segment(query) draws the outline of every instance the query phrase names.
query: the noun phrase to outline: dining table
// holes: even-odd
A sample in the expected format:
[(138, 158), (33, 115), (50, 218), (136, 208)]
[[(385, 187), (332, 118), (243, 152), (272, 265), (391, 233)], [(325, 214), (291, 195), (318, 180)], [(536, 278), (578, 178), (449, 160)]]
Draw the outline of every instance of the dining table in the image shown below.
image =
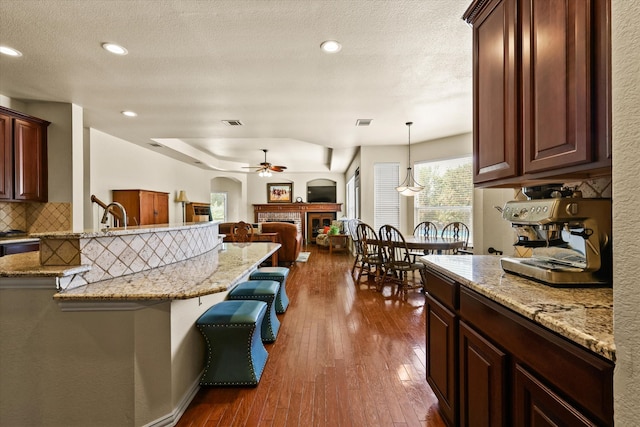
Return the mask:
[(465, 241), (452, 238), (442, 237), (411, 236), (410, 236), (406, 236), (405, 241), (408, 249), (413, 250), (431, 251), (440, 254), (444, 251), (463, 249), (465, 245)]

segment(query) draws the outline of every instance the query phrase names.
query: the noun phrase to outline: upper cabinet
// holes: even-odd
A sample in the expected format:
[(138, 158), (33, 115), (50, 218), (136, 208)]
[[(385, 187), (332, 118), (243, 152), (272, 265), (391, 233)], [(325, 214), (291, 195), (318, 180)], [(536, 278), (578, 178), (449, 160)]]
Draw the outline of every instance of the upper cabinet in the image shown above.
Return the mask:
[(47, 129), (49, 122), (14, 111), (0, 106), (0, 164), (2, 168), (0, 175), (0, 200), (35, 201), (46, 202), (48, 194), (47, 159)]
[(473, 26), (474, 102), (474, 183), (483, 186), (514, 186), (552, 179), (578, 179), (609, 174), (611, 170), (610, 121), (610, 0), (476, 0), (465, 13), (463, 19)]

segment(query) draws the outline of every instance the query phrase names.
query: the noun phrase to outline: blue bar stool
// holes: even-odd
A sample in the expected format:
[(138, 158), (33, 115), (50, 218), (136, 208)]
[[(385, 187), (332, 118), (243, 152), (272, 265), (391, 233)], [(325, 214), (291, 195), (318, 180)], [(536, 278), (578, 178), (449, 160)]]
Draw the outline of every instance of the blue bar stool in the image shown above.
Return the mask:
[(226, 300), (211, 306), (196, 322), (196, 326), (205, 338), (207, 349), (206, 366), (200, 382), (201, 386), (222, 385), (257, 385), (263, 371), (268, 355), (261, 338), (261, 325), (267, 309), (267, 302), (251, 300)]
[(228, 293), (227, 300), (255, 300), (267, 302), (267, 311), (262, 322), (261, 333), (263, 342), (271, 342), (275, 341), (280, 327), (280, 323), (276, 315), (275, 307), (274, 303), (280, 287), (279, 282), (272, 280), (253, 280), (240, 283)]
[(280, 282), (280, 287), (276, 298), (275, 309), (276, 313), (281, 314), (285, 312), (289, 304), (289, 300), (286, 291), (286, 280), (289, 273), (289, 268), (285, 267), (260, 267), (250, 274), (250, 280), (272, 280)]

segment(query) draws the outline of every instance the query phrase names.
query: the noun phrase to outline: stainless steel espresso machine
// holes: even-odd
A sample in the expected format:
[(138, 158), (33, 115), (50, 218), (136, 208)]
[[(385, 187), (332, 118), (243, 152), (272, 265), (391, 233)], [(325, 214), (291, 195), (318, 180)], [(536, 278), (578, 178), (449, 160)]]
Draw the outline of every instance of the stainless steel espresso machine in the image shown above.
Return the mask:
[(559, 195), (562, 197), (507, 202), (502, 211), (503, 218), (511, 222), (518, 237), (516, 245), (532, 248), (532, 256), (528, 258), (501, 258), (501, 265), (504, 270), (554, 286), (596, 286), (611, 285), (612, 276), (611, 219), (611, 199), (594, 199)]

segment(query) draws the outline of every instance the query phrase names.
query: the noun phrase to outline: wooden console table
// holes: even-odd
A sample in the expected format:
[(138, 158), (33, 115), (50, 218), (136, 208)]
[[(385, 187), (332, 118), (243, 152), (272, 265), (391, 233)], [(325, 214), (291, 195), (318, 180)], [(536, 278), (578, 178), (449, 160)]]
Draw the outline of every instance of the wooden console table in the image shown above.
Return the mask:
[(348, 251), (349, 234), (328, 234), (329, 244), (329, 253), (331, 254), (335, 251)]
[[(273, 221), (278, 220), (278, 214), (281, 214), (288, 219), (281, 219), (285, 221), (291, 220), (300, 222), (300, 230), (306, 240), (308, 238), (307, 221), (307, 213), (332, 212), (337, 213), (342, 211), (342, 203), (272, 203), (268, 204), (254, 204), (254, 222), (265, 222), (260, 220), (260, 216), (274, 217)], [(265, 213), (268, 215), (260, 215)]]

